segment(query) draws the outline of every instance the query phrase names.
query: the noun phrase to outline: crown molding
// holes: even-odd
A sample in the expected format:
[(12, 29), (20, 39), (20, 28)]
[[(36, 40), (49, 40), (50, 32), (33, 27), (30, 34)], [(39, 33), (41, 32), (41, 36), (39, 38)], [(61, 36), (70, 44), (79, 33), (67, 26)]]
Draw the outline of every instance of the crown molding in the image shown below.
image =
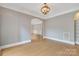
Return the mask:
[(44, 17), (36, 14), (32, 12), (30, 12), (26, 10), (22, 10), (14, 8), (0, 4), (0, 6), (5, 8), (9, 9), (22, 13), (32, 16), (37, 17), (41, 19), (47, 20), (57, 16), (63, 15), (71, 12), (75, 12), (75, 11), (79, 10), (79, 8), (77, 8), (65, 11), (58, 13), (54, 15), (48, 17)]
[(45, 18), (46, 19), (50, 19), (54, 17), (55, 17), (66, 14), (77, 11), (79, 10), (79, 8), (74, 8), (76, 9), (73, 9), (61, 12), (62, 13), (58, 13), (52, 16)]
[(18, 12), (26, 14), (32, 16), (37, 17), (43, 19), (40, 15), (39, 17), (38, 15), (33, 13), (26, 10), (17, 9), (12, 7), (7, 6), (0, 4), (1, 7), (5, 8)]

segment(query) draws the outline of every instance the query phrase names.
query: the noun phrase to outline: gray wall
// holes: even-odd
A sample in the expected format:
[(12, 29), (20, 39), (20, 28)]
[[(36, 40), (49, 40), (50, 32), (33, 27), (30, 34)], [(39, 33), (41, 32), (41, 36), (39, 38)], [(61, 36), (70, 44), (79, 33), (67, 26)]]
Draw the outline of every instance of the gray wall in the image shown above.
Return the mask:
[(28, 40), (31, 40), (31, 23), (30, 23), (32, 18), (34, 18), (34, 17), (27, 15), (14, 11), (1, 7), (0, 8), (1, 12), (0, 10), (1, 16), (2, 19), (0, 19), (1, 23), (1, 29), (0, 27), (1, 31), (1, 36), (0, 34), (1, 38), (0, 41), (1, 39), (1, 45), (5, 45), (14, 43)]
[[(4, 8), (0, 7), (0, 33), (1, 31), (0, 35), (1, 33), (0, 38), (0, 43), (1, 41), (0, 45), (5, 45), (14, 43), (28, 40), (31, 40), (31, 22), (30, 24), (31, 20), (31, 19), (36, 18), (25, 14), (24, 14), (14, 11)], [(68, 14), (67, 14), (55, 17), (51, 19), (49, 19), (45, 21), (44, 22), (43, 31), (45, 36), (56, 38), (60, 40), (64, 40), (73, 42), (74, 40), (74, 23), (72, 18), (74, 13), (70, 13)], [(65, 39), (67, 38), (63, 39), (63, 37), (64, 33), (70, 33), (70, 39)], [(66, 35), (68, 34), (64, 34)]]
[[(34, 34), (38, 34), (43, 35), (42, 32), (42, 24), (35, 24), (37, 25), (32, 25), (32, 31)], [(34, 33), (35, 30), (37, 33)]]
[[(73, 17), (74, 13), (70, 13), (62, 15), (46, 20), (45, 23), (45, 36), (58, 39), (61, 40), (72, 42), (74, 42), (74, 26)], [(68, 34), (69, 33), (71, 34)]]
[(1, 13), (0, 15), (0, 47), (1, 45)]

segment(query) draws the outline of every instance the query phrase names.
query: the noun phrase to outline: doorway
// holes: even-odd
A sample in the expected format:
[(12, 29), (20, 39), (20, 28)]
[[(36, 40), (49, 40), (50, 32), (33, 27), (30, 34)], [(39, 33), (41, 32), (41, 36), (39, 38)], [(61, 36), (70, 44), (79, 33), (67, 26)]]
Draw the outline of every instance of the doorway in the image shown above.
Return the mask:
[(39, 19), (36, 18), (31, 20), (32, 30), (32, 40), (39, 40), (43, 39), (43, 21)]

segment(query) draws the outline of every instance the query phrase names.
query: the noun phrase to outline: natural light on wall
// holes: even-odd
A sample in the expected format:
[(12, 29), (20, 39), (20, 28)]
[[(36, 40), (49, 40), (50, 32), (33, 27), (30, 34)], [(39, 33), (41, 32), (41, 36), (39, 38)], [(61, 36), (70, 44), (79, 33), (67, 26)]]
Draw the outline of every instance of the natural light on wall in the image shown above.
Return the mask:
[(74, 16), (74, 20), (78, 20), (79, 18), (79, 11), (77, 12), (76, 12)]
[(42, 32), (42, 23), (43, 23), (40, 19), (36, 18), (35, 18), (31, 20), (32, 29), (32, 33), (35, 34), (41, 34)]
[(38, 31), (37, 30), (33, 30), (34, 35), (35, 34), (38, 34)]

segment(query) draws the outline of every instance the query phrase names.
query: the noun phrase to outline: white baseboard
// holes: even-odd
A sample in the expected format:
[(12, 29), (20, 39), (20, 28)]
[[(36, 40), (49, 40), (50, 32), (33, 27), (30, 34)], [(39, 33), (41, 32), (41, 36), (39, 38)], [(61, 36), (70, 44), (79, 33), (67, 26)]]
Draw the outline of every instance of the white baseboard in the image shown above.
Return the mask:
[(45, 36), (43, 37), (48, 39), (57, 41), (70, 44), (75, 45), (75, 43), (73, 42), (62, 40), (55, 38)]
[(77, 42), (75, 43), (79, 45), (79, 42)]
[(8, 48), (20, 45), (31, 42), (31, 40), (27, 40), (25, 41), (19, 42), (6, 45), (2, 46), (0, 46), (1, 50), (2, 49)]

